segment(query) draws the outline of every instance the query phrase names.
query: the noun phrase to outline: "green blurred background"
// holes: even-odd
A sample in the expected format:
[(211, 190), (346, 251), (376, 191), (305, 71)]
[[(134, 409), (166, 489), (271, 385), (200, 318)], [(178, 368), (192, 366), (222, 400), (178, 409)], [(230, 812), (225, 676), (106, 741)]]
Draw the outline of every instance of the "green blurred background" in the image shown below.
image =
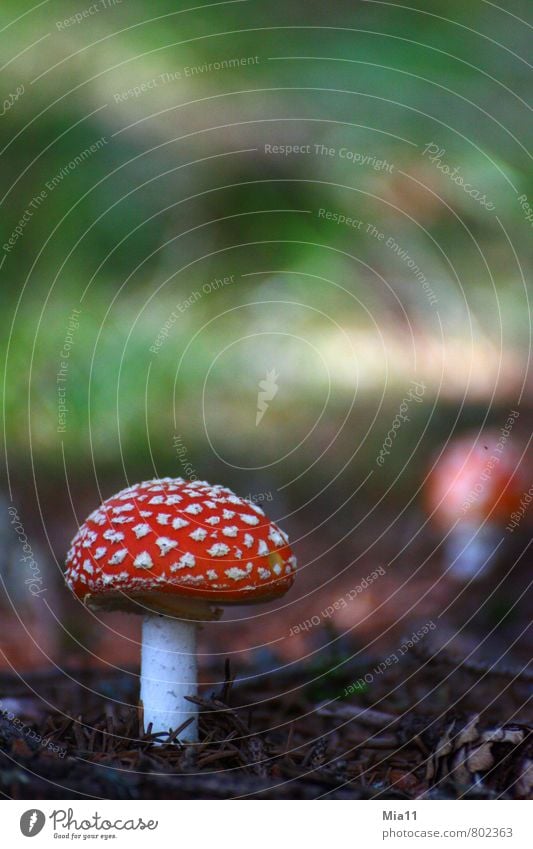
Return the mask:
[[(9, 481), (15, 492), (30, 493), (47, 521), (62, 519), (51, 543), (61, 549), (75, 524), (70, 499), (79, 512), (129, 479), (187, 472), (229, 483), (242, 493), (275, 492), (278, 514), (323, 506), (326, 516), (367, 480), (362, 498), (371, 504), (380, 494), (406, 503), (416, 492), (432, 452), (456, 429), (504, 422), (510, 406), (530, 409), (528, 267), (531, 226), (518, 198), (533, 195), (528, 130), (530, 4), (513, 1), (503, 9), (482, 0), (419, 3), (414, 7), (382, 2), (236, 2), (196, 5), (131, 1), (104, 4), (47, 2), (36, 5), (4, 0), (0, 12), (3, 96), (25, 89), (1, 117), (2, 244), (1, 293), (3, 308), (4, 415)], [(401, 428), (385, 467), (376, 470), (375, 457), (413, 380), (425, 385), (424, 403), (410, 405), (410, 425)], [(274, 369), (278, 390), (259, 426), (256, 422), (258, 384)], [(424, 151), (431, 143), (441, 150), (440, 163), (462, 175), (491, 208), (469, 195)], [(8, 242), (35, 196), (46, 195), (11, 247)], [(321, 209), (362, 221), (359, 228), (324, 218)], [(309, 145), (309, 152), (273, 152), (269, 145)], [(419, 267), (434, 300), (412, 270)], [(60, 419), (58, 387), (68, 411)], [(66, 339), (69, 344), (67, 367), (61, 372)], [(393, 238), (402, 256), (386, 245)]]

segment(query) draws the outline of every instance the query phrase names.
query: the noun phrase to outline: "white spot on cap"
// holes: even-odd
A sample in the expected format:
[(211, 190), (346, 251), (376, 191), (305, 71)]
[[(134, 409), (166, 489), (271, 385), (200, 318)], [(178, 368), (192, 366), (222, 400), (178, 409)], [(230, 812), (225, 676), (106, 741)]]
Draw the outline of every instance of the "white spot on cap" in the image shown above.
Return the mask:
[(170, 539), (166, 537), (160, 537), (156, 539), (156, 543), (160, 549), (160, 552), (162, 556), (166, 555), (169, 551), (177, 547), (177, 542)]
[(171, 495), (166, 497), (165, 504), (170, 506), (179, 503), (182, 499), (183, 498), (179, 495)]
[(251, 548), (253, 545), (254, 539), (252, 535), (248, 533), (245, 533), (244, 538), (244, 543), (247, 548)]
[(138, 539), (142, 538), (147, 535), (150, 531), (150, 526), (145, 523), (140, 523), (132, 528), (137, 538)]
[(112, 555), (112, 556), (108, 561), (108, 565), (116, 565), (120, 564), (124, 560), (127, 555), (127, 549), (120, 549)]
[(90, 561), (89, 560), (85, 560), (83, 564), (83, 569), (88, 573), (92, 575), (94, 571), (94, 569)]
[(179, 563), (186, 567), (192, 568), (196, 565), (196, 561), (193, 555), (189, 553), (185, 553), (180, 559)]
[(222, 531), (223, 535), (229, 537), (236, 537), (238, 533), (239, 528), (238, 530), (237, 526), (227, 526), (222, 529)]
[(99, 525), (104, 524), (107, 518), (105, 512), (99, 509), (97, 509), (91, 513), (88, 519)]
[(258, 574), (261, 579), (264, 580), (268, 579), (271, 575), (271, 571), (262, 567), (258, 567)]
[(154, 496), (147, 502), (150, 504), (160, 504), (164, 503), (164, 497), (162, 496)]
[(179, 561), (175, 563), (170, 566), (170, 571), (174, 572), (181, 569), (188, 568), (192, 568), (196, 565), (196, 561), (194, 556), (189, 553), (185, 553), (180, 559)]
[(189, 525), (189, 521), (179, 517), (176, 517), (172, 522), (172, 527), (176, 530), (178, 530)]
[(265, 541), (263, 540), (259, 540), (258, 545), (258, 553), (260, 556), (269, 554), (269, 549)]
[(239, 559), (243, 558), (242, 557), (242, 551), (240, 548), (236, 547), (235, 550), (235, 556)]
[(201, 542), (207, 537), (207, 531), (202, 528), (198, 528), (189, 534), (189, 535), (193, 540)]
[(213, 581), (218, 579), (218, 574), (215, 570), (209, 569), (211, 570), (207, 570), (207, 578), (212, 581)]
[(185, 509), (184, 507), (184, 512), (189, 514), (196, 515), (202, 512), (203, 509), (201, 505), (197, 503), (196, 503), (188, 505)]
[(166, 525), (169, 523), (170, 515), (170, 514), (163, 513), (159, 513), (157, 516), (157, 523), (162, 525)]
[(127, 504), (113, 507), (113, 513), (118, 514), (125, 512), (128, 512), (134, 510), (134, 504), (133, 504), (129, 502)]
[(148, 552), (147, 551), (143, 551), (136, 557), (134, 561), (134, 565), (138, 568), (150, 568), (153, 566), (153, 562)]
[(204, 505), (211, 509), (216, 509), (217, 505), (215, 504), (217, 503), (210, 500), (206, 500), (202, 503), (204, 503)]
[(269, 532), (269, 539), (277, 546), (281, 546), (284, 544), (284, 540), (280, 532), (275, 526), (271, 526)]
[(282, 570), (281, 566), (277, 563), (276, 563), (273, 568), (273, 572), (277, 575), (280, 575), (282, 571)]
[(228, 554), (230, 550), (226, 544), (222, 543), (214, 543), (207, 551), (208, 554), (213, 557), (222, 557)]
[(107, 550), (107, 547), (103, 546), (99, 546), (95, 551), (93, 556), (96, 560), (101, 559), (105, 554)]
[(260, 508), (257, 504), (248, 501), (249, 506), (256, 512), (262, 516), (265, 516), (265, 514), (261, 507)]
[(207, 524), (213, 525), (217, 524), (221, 521), (219, 516), (213, 516), (211, 517), (210, 517), (205, 520)]
[(123, 524), (128, 523), (133, 521), (133, 517), (129, 516), (112, 516), (110, 521), (114, 524)]
[(120, 541), (124, 539), (124, 535), (122, 532), (113, 530), (109, 529), (111, 530), (107, 530), (103, 533), (103, 537), (111, 542), (115, 543)]
[(247, 572), (237, 567), (232, 567), (224, 571), (227, 577), (233, 580), (239, 580), (247, 577)]
[(227, 519), (232, 519), (235, 515), (235, 511), (224, 509), (222, 514), (224, 519), (229, 520)]
[(249, 525), (254, 526), (258, 524), (259, 524), (259, 520), (257, 516), (250, 514), (240, 514), (240, 517), (242, 521)]
[(91, 546), (96, 540), (98, 535), (94, 532), (93, 531), (89, 531), (86, 536), (82, 544), (82, 547), (87, 548)]
[(145, 511), (141, 510), (140, 512), (140, 516), (144, 518), (147, 518), (153, 515), (153, 512), (151, 511)]

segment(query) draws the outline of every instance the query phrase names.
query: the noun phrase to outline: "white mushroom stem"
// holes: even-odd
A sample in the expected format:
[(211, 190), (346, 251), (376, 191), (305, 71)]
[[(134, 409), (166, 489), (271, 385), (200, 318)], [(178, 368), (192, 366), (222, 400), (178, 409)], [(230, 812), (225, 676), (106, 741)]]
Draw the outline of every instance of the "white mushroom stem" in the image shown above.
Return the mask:
[(141, 680), (140, 695), (143, 711), (145, 730), (152, 722), (152, 733), (165, 732), (176, 729), (190, 717), (195, 718), (179, 735), (180, 742), (195, 742), (197, 738), (197, 711), (195, 705), (184, 698), (197, 694), (196, 623), (192, 621), (180, 620), (156, 614), (146, 615), (143, 621), (142, 632)]
[(487, 575), (491, 571), (497, 560), (499, 544), (503, 534), (502, 529), (487, 522), (482, 526), (466, 521), (458, 524), (450, 533), (446, 542), (446, 558), (448, 562), (449, 574), (454, 580), (463, 581), (476, 580)]

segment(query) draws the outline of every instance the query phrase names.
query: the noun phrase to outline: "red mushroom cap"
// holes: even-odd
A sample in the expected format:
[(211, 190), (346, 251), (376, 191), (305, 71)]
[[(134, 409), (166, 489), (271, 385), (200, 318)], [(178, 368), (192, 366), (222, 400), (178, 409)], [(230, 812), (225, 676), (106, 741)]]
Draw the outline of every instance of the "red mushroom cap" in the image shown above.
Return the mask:
[(525, 464), (521, 462), (520, 453), (502, 434), (495, 431), (489, 431), (479, 435), (467, 435), (456, 440), (446, 449), (429, 476), (426, 486), (426, 503), (434, 521), (443, 528), (449, 528), (459, 519), (479, 522), (488, 521), (503, 524), (509, 520), (510, 514), (518, 507), (526, 487)]
[(74, 538), (67, 556), (66, 583), (84, 603), (103, 609), (139, 610), (139, 604), (161, 612), (200, 614), (214, 602), (228, 604), (266, 601), (283, 595), (293, 584), (296, 565), (286, 534), (266, 518), (261, 508), (220, 485), (213, 486), (203, 481), (165, 478), (131, 486), (108, 499), (88, 517)]

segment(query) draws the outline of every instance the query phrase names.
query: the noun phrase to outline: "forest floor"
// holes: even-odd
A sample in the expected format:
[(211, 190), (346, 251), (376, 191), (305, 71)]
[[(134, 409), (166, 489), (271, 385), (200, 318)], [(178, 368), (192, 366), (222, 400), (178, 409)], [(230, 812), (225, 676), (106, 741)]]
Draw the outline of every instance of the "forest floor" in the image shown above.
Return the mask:
[[(219, 690), (198, 697), (200, 743), (182, 746), (172, 736), (143, 734), (135, 705), (135, 676), (75, 669), (27, 675), (24, 682), (7, 672), (0, 675), (0, 789), (4, 798), (208, 798), (314, 799), (319, 798), (381, 799), (533, 798), (533, 726), (525, 720), (533, 676), (523, 669), (487, 669), (476, 661), (461, 661), (440, 651), (433, 654), (427, 646), (411, 648), (406, 664), (391, 664), (382, 672), (374, 672), (372, 685), (357, 684), (370, 665), (343, 664), (341, 672), (333, 664), (319, 669), (234, 681), (227, 661)], [(338, 699), (325, 698), (328, 690), (342, 693)], [(107, 691), (113, 699), (101, 698)]]
[(52, 570), (46, 576), (50, 588), (46, 608), (37, 600), (31, 609), (17, 603), (17, 615), (3, 609), (0, 675), (0, 795), (6, 798), (162, 798), (370, 799), (533, 798), (533, 683), (529, 536), (508, 550), (497, 570), (467, 587), (451, 580), (431, 535), (415, 533), (421, 522), (416, 514), (404, 520), (400, 534), (384, 514), (367, 533), (347, 534), (339, 522), (325, 526), (321, 536), (322, 552), (300, 532), (298, 580), (285, 603), (265, 612), (261, 606), (236, 607), (200, 631), (199, 744), (182, 746), (175, 735), (158, 739), (143, 732), (138, 709), (140, 616), (104, 615), (96, 622), (59, 584), (53, 593)]

